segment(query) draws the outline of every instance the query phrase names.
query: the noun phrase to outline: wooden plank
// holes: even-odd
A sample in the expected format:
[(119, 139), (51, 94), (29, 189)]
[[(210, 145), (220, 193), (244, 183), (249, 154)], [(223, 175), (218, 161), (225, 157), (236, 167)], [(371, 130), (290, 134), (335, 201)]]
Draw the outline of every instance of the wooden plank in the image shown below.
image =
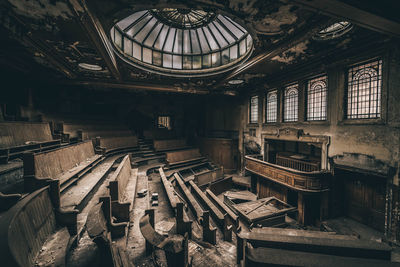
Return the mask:
[(173, 186), (167, 179), (161, 166), (159, 169), (159, 171), (164, 188), (165, 189), (170, 203), (172, 207), (173, 208), (175, 209), (178, 202), (180, 202), (178, 198), (175, 193), (174, 187)]
[(198, 220), (202, 217), (203, 213), (203, 211), (199, 204), (186, 186), (183, 181), (177, 173), (175, 173), (174, 176), (177, 182), (177, 183), (184, 194), (188, 202), (188, 203), (194, 214), (197, 218)]
[(231, 219), (236, 227), (240, 226), (239, 225), (239, 218), (229, 207), (224, 204), (222, 200), (217, 197), (210, 189), (206, 189), (206, 193), (218, 207), (228, 214)]

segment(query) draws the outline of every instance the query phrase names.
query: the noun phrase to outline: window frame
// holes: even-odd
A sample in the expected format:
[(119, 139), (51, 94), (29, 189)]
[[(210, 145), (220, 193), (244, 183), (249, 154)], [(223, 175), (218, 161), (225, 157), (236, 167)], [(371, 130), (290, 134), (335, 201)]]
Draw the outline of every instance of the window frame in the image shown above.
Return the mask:
[[(305, 122), (310, 123), (321, 123), (328, 122), (329, 120), (329, 76), (327, 73), (324, 73), (305, 79), (305, 83), (304, 102), (304, 116)], [(309, 84), (311, 81), (323, 78), (324, 76), (325, 78), (326, 83), (325, 94), (325, 119), (309, 119)]]
[[(158, 115), (157, 116), (156, 125), (157, 129), (162, 129), (171, 130), (173, 129), (172, 124), (172, 116), (171, 116), (167, 114), (160, 114)], [(159, 121), (160, 117), (170, 118), (168, 120), (169, 127), (161, 127), (159, 126), (163, 124), (159, 124)]]
[[(288, 84), (283, 87), (283, 94), (282, 103), (283, 107), (282, 112), (283, 110), (282, 122), (285, 123), (300, 123), (299, 119), (300, 107), (299, 103), (300, 99), (300, 84), (299, 82), (295, 82), (295, 83)], [(287, 120), (286, 117), (287, 112), (286, 107), (287, 109), (286, 96), (286, 91), (291, 89), (295, 87), (296, 85), (297, 95), (297, 103), (295, 103), (295, 105), (297, 109), (294, 113), (296, 116), (297, 117), (293, 120)]]
[[(345, 78), (344, 95), (343, 112), (344, 120), (349, 121), (362, 122), (360, 121), (373, 122), (378, 122), (383, 120), (384, 111), (383, 107), (384, 103), (384, 81), (385, 77), (384, 72), (384, 63), (383, 57), (376, 57), (371, 59), (363, 61), (347, 66), (345, 73), (344, 72)], [(363, 65), (374, 64), (375, 66), (375, 62), (378, 65), (377, 92), (379, 99), (376, 101), (380, 103), (377, 107), (377, 116), (372, 118), (370, 110), (367, 114), (358, 114), (358, 112), (361, 108), (359, 107), (360, 103), (360, 98), (359, 94), (360, 88), (357, 88), (357, 101), (355, 102), (357, 113), (354, 118), (350, 118), (349, 109), (349, 92), (350, 86), (355, 86), (350, 84), (349, 77), (351, 69), (364, 66)], [(373, 89), (371, 84), (368, 89), (369, 92), (368, 95), (369, 100), (368, 105), (368, 109), (371, 110), (371, 104), (372, 102), (371, 97), (372, 93), (371, 92)], [(366, 70), (369, 66), (365, 66), (366, 67), (360, 68), (354, 72), (353, 76), (354, 76), (361, 71)], [(366, 118), (360, 117), (364, 115), (369, 115)]]
[[(265, 93), (264, 110), (264, 123), (267, 124), (275, 124), (279, 122), (279, 108), (280, 104), (279, 91), (278, 89), (271, 89), (273, 90), (269, 90)], [(275, 112), (275, 121), (268, 121), (268, 114), (269, 116), (268, 107), (269, 107), (268, 103), (268, 95), (275, 93), (276, 97)]]
[[(248, 123), (254, 125), (259, 123), (259, 106), (260, 102), (259, 99), (260, 99), (259, 95), (255, 94), (254, 94), (250, 96), (249, 100), (248, 117)], [(255, 121), (250, 120), (252, 119), (252, 99), (256, 97), (257, 99), (257, 104), (256, 108), (257, 112), (257, 120)]]

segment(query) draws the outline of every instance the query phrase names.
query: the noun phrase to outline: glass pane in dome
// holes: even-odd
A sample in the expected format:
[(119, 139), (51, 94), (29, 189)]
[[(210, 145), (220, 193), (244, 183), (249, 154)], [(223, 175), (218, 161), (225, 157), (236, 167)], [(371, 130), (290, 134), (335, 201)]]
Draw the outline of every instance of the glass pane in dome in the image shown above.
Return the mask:
[(250, 50), (252, 46), (252, 39), (250, 35), (251, 34), (248, 34), (246, 40), (247, 38), (246, 42), (247, 46), (247, 50)]
[(191, 56), (184, 56), (183, 59), (183, 69), (192, 69), (192, 61)]
[(147, 48), (143, 47), (143, 60), (146, 64), (147, 63), (151, 64), (152, 62), (152, 50)]
[(192, 52), (195, 54), (199, 54), (201, 53), (200, 46), (197, 36), (196, 31), (194, 30), (190, 30), (190, 35), (191, 39), (190, 37), (192, 44)]
[(217, 53), (213, 53), (212, 56), (212, 66), (215, 67), (220, 66), (221, 64), (220, 54), (219, 52)]
[(173, 58), (173, 68), (176, 69), (182, 69), (182, 56), (174, 55)]
[(138, 34), (133, 38), (136, 40), (140, 43), (142, 43), (152, 29), (155, 24), (157, 21), (157, 19), (153, 18), (143, 27), (143, 29), (138, 32)]
[(210, 51), (210, 48), (207, 42), (206, 38), (202, 29), (200, 28), (199, 28), (195, 31), (197, 31), (199, 38), (201, 46), (202, 52), (202, 53), (206, 53)]
[(213, 50), (219, 49), (219, 47), (212, 35), (207, 27), (204, 27), (203, 29), (206, 37), (211, 48)]
[(136, 43), (137, 42), (132, 42), (132, 56), (137, 59), (140, 60), (142, 59), (141, 54), (141, 46)]
[(219, 43), (220, 47), (224, 47), (228, 45), (228, 44), (221, 34), (220, 33), (212, 23), (211, 22), (208, 26), (212, 32), (214, 36), (218, 43)]
[(228, 20), (225, 16), (219, 15), (218, 14), (218, 19), (227, 27), (229, 31), (233, 33), (238, 39), (240, 39), (244, 33), (238, 28), (233, 24), (232, 24), (230, 20)]
[(152, 18), (152, 16), (151, 14), (147, 14), (146, 16), (139, 21), (131, 28), (126, 32), (127, 35), (133, 37), (137, 32), (141, 30), (144, 25)]
[(161, 50), (164, 44), (165, 40), (167, 36), (169, 27), (165, 25), (164, 25), (154, 45), (154, 48), (158, 49), (156, 50)]
[(129, 39), (125, 37), (124, 38), (124, 53), (128, 54), (128, 55), (132, 56), (132, 41)]
[(246, 52), (246, 39), (242, 39), (244, 40), (240, 41), (239, 46), (239, 50), (240, 56), (243, 56)]
[(201, 69), (201, 56), (193, 56), (193, 69)]
[(168, 68), (172, 68), (172, 55), (170, 54), (163, 54), (163, 67)]
[(221, 33), (229, 43), (231, 43), (235, 42), (235, 38), (217, 21), (214, 21), (213, 23), (216, 27), (217, 28), (218, 28)]
[(222, 55), (221, 60), (222, 58), (222, 64), (228, 64), (230, 61), (230, 55), (229, 48), (226, 49), (222, 51)]
[(118, 27), (122, 30), (124, 30), (133, 23), (134, 23), (142, 16), (147, 12), (149, 11), (145, 10), (143, 11), (141, 11), (133, 13), (133, 14), (117, 23)]
[(237, 44), (231, 47), (230, 48), (230, 59), (233, 60), (237, 59), (238, 57), (238, 46)]
[(164, 46), (164, 51), (171, 52), (172, 52), (173, 45), (175, 36), (176, 30), (175, 28), (171, 28), (169, 32), (168, 36), (166, 40), (166, 42)]
[(247, 31), (238, 23), (232, 20), (231, 18), (227, 17), (225, 18), (228, 20), (240, 30), (244, 33)]
[(189, 32), (188, 30), (184, 30), (183, 39), (183, 50), (185, 54), (190, 54), (191, 52), (191, 48)]
[(212, 55), (208, 54), (203, 56), (203, 60), (202, 64), (203, 68), (210, 68), (211, 66), (211, 56)]
[(174, 47), (174, 53), (181, 54), (182, 52), (182, 47), (183, 31), (180, 29), (179, 28), (176, 32), (175, 42)]
[(156, 51), (153, 51), (153, 64), (159, 66), (161, 66), (162, 62), (161, 57), (161, 53)]
[(149, 46), (147, 47), (152, 47), (160, 31), (162, 26), (163, 26), (160, 22), (150, 33), (146, 40), (145, 39), (144, 45)]
[(121, 33), (117, 30), (115, 30), (115, 38), (114, 36), (115, 40), (114, 41), (117, 46), (117, 47), (122, 48), (122, 38)]

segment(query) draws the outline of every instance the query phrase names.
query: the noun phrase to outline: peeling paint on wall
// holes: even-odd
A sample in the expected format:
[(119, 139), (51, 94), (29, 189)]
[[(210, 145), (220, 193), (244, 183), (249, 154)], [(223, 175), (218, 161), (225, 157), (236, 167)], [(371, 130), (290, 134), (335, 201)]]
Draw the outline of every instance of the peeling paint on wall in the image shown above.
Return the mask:
[(270, 60), (275, 61), (276, 61), (288, 64), (292, 63), (295, 60), (302, 55), (306, 54), (305, 50), (306, 51), (308, 47), (309, 42), (307, 39), (307, 41), (300, 43), (286, 51), (279, 55), (274, 57)]
[(290, 25), (296, 22), (297, 20), (297, 15), (293, 12), (291, 11), (293, 7), (292, 5), (284, 5), (286, 6), (281, 6), (277, 12), (269, 14), (264, 18), (263, 19), (258, 21), (254, 21), (254, 26), (257, 32), (262, 34), (281, 33), (282, 33), (282, 26), (286, 25)]
[(28, 1), (12, 0), (8, 0), (14, 7), (16, 13), (24, 16), (36, 19), (43, 19), (47, 17), (53, 17), (57, 18), (68, 19), (72, 17), (72, 12), (68, 6), (65, 2), (46, 0), (32, 0)]

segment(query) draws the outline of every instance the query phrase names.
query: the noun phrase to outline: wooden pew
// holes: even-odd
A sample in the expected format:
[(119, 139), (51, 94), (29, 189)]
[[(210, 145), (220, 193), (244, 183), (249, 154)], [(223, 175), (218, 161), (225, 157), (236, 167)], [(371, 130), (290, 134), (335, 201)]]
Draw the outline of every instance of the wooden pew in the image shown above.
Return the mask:
[(193, 213), (197, 218), (197, 220), (201, 223), (203, 230), (203, 240), (210, 243), (215, 245), (216, 243), (216, 234), (217, 228), (213, 227), (209, 222), (209, 212), (207, 211), (203, 211), (203, 210), (183, 181), (177, 173), (175, 173), (174, 176), (176, 181), (187, 200), (187, 202)]
[(108, 137), (100, 138), (96, 137), (95, 142), (94, 140), (96, 151), (97, 153), (106, 154), (112, 154), (121, 152), (134, 150), (138, 149), (138, 140), (136, 136), (125, 136), (123, 137)]
[(187, 148), (187, 146), (186, 139), (169, 139), (165, 140), (154, 140), (153, 143), (154, 150), (159, 152), (161, 151), (165, 151), (174, 150), (180, 149)]
[(232, 241), (232, 228), (233, 230), (232, 223), (228, 220), (228, 216), (226, 213), (222, 213), (214, 204), (204, 193), (193, 181), (189, 181), (190, 187), (191, 185), (192, 190), (201, 202), (204, 207), (208, 208), (212, 216), (215, 221), (221, 228), (223, 235), (225, 241)]
[(1, 266), (34, 266), (38, 265), (43, 266), (65, 266), (66, 255), (69, 249), (76, 238), (76, 231), (65, 222), (70, 222), (76, 226), (77, 212), (66, 213), (60, 210), (59, 201), (59, 195), (53, 193), (57, 191), (58, 181), (54, 181), (51, 185), (40, 189), (28, 195), (6, 212), (0, 217), (0, 257)]
[(281, 249), (285, 250), (330, 255), (344, 257), (354, 257), (368, 259), (391, 260), (391, 248), (386, 244), (372, 241), (335, 238), (335, 236), (321, 238), (306, 236), (298, 236), (276, 235), (275, 233), (267, 234), (268, 233), (261, 234), (257, 232), (242, 232), (237, 235), (237, 263), (238, 263), (245, 258), (247, 243), (250, 243), (252, 247), (257, 248), (257, 247)]
[[(126, 190), (131, 178), (131, 164), (129, 155), (126, 155), (121, 162), (115, 171), (112, 175), (108, 186), (109, 192), (111, 199), (112, 215), (120, 221), (124, 221), (125, 222), (129, 221), (129, 215), (131, 210), (133, 206), (133, 201), (135, 196), (135, 192), (128, 194), (130, 192), (126, 192)], [(136, 183), (137, 180), (133, 181)]]
[(188, 217), (185, 211), (184, 210), (184, 206), (183, 202), (179, 199), (172, 184), (166, 177), (162, 168), (160, 166), (159, 171), (160, 175), (163, 186), (167, 194), (168, 199), (171, 206), (174, 210), (176, 217), (176, 223), (177, 233), (183, 235), (188, 232), (189, 238), (191, 238), (192, 234), (192, 222)]
[(234, 229), (232, 229), (236, 232), (239, 227), (239, 216), (234, 213), (229, 207), (225, 205), (225, 203), (214, 194), (210, 189), (206, 189), (206, 194), (217, 207), (228, 215), (231, 221), (232, 225), (234, 225)]
[(96, 155), (91, 141), (84, 141), (86, 142), (79, 143), (49, 151), (37, 153), (25, 153), (23, 158), (24, 162), (24, 183), (25, 191), (29, 192), (41, 186), (46, 183), (46, 179), (60, 180), (61, 190), (62, 191), (78, 181), (80, 177), (81, 177), (104, 159), (104, 157), (100, 155)]
[(144, 130), (143, 133), (143, 137), (146, 139), (172, 139), (176, 138), (176, 134), (175, 131), (166, 129), (151, 129), (147, 130)]
[(61, 139), (53, 139), (50, 128), (49, 123), (20, 122), (0, 122), (0, 162), (7, 163), (9, 160), (22, 157), (24, 152), (38, 152), (53, 149), (61, 146)]
[(200, 153), (198, 149), (189, 149), (185, 150), (171, 152), (167, 152), (166, 155), (167, 166), (170, 167), (176, 167), (201, 161), (206, 159), (200, 154)]
[(216, 169), (194, 174), (195, 182), (201, 187), (203, 186), (224, 178), (224, 172), (223, 167), (218, 167)]

